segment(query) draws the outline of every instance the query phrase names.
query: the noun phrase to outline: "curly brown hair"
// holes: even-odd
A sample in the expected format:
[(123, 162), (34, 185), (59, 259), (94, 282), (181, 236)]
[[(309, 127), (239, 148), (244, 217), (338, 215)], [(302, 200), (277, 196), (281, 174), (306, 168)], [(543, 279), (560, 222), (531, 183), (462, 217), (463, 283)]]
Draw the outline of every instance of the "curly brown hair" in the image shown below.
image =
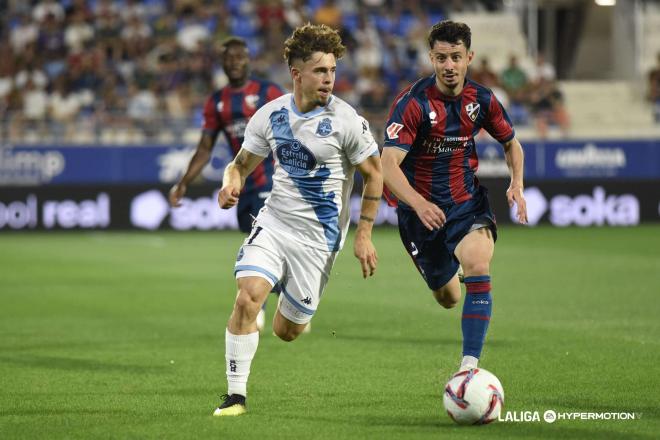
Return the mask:
[(306, 25), (296, 28), (292, 34), (284, 43), (284, 58), (290, 67), (295, 59), (300, 59), (304, 62), (310, 59), (314, 52), (333, 53), (337, 60), (344, 55), (346, 48), (342, 43), (341, 38), (337, 31), (324, 24), (316, 25), (308, 23)]

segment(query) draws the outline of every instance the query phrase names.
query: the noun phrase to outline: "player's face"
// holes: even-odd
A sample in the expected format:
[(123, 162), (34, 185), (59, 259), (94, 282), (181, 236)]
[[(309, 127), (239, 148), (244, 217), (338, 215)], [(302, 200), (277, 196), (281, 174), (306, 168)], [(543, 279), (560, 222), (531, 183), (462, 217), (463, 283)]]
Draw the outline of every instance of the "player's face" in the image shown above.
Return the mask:
[(249, 58), (247, 48), (240, 45), (230, 45), (224, 53), (222, 62), (223, 68), (231, 84), (239, 84), (243, 82), (247, 79), (248, 73)]
[(462, 90), (468, 67), (473, 57), (474, 53), (468, 50), (462, 42), (458, 44), (452, 44), (448, 42), (440, 41), (436, 40), (429, 54), (437, 79), (438, 86), (443, 93), (453, 95), (460, 93)]
[(317, 107), (321, 107), (326, 105), (331, 95), (334, 86), (336, 70), (336, 60), (334, 54), (321, 52), (314, 52), (309, 60), (303, 62), (300, 60), (294, 63), (291, 70), (294, 84), (294, 89), (299, 89), (301, 96), (303, 106), (307, 108), (300, 111), (309, 111)]

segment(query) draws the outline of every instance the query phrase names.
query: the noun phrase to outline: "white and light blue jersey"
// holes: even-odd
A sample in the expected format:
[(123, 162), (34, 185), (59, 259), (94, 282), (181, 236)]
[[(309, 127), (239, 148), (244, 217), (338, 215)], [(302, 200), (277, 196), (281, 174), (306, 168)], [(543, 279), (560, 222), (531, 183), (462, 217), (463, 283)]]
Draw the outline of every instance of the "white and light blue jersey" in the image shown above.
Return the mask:
[(288, 236), (306, 245), (330, 251), (338, 251), (343, 245), (349, 223), (349, 199), (356, 165), (366, 160), (369, 156), (378, 154), (378, 148), (367, 123), (351, 106), (333, 95), (327, 105), (303, 114), (296, 107), (292, 94), (286, 94), (268, 103), (258, 110), (248, 123), (242, 147), (252, 153), (265, 157), (272, 151), (276, 162), (271, 193), (257, 219), (257, 224)]

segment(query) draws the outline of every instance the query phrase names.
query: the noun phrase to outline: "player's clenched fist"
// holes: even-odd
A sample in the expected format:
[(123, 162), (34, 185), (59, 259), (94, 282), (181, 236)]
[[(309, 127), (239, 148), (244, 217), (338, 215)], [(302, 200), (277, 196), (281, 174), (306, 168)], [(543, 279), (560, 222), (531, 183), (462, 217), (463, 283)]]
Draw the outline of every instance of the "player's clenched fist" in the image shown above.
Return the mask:
[(239, 190), (231, 186), (222, 187), (218, 195), (218, 200), (219, 206), (223, 209), (228, 209), (234, 206), (238, 203), (240, 192)]

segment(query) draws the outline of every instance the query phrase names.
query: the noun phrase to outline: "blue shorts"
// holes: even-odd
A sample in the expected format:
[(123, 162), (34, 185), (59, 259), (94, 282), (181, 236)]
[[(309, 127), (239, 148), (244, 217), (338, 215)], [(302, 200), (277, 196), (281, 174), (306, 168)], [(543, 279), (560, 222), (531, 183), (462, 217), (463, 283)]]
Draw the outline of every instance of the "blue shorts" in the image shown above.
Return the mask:
[(485, 187), (480, 186), (473, 198), (465, 202), (443, 209), (447, 221), (443, 228), (431, 231), (426, 228), (412, 209), (402, 206), (397, 209), (399, 230), (401, 239), (410, 256), (431, 290), (435, 290), (447, 284), (456, 273), (460, 264), (454, 254), (455, 248), (465, 235), (470, 232), (474, 225), (484, 225), (490, 228), (496, 241), (497, 235), (495, 218), (490, 208)]
[(270, 195), (270, 190), (255, 190), (246, 192), (240, 195), (237, 207), (237, 215), (240, 231), (247, 233), (251, 231), (253, 222), (256, 217), (263, 206), (266, 199)]

